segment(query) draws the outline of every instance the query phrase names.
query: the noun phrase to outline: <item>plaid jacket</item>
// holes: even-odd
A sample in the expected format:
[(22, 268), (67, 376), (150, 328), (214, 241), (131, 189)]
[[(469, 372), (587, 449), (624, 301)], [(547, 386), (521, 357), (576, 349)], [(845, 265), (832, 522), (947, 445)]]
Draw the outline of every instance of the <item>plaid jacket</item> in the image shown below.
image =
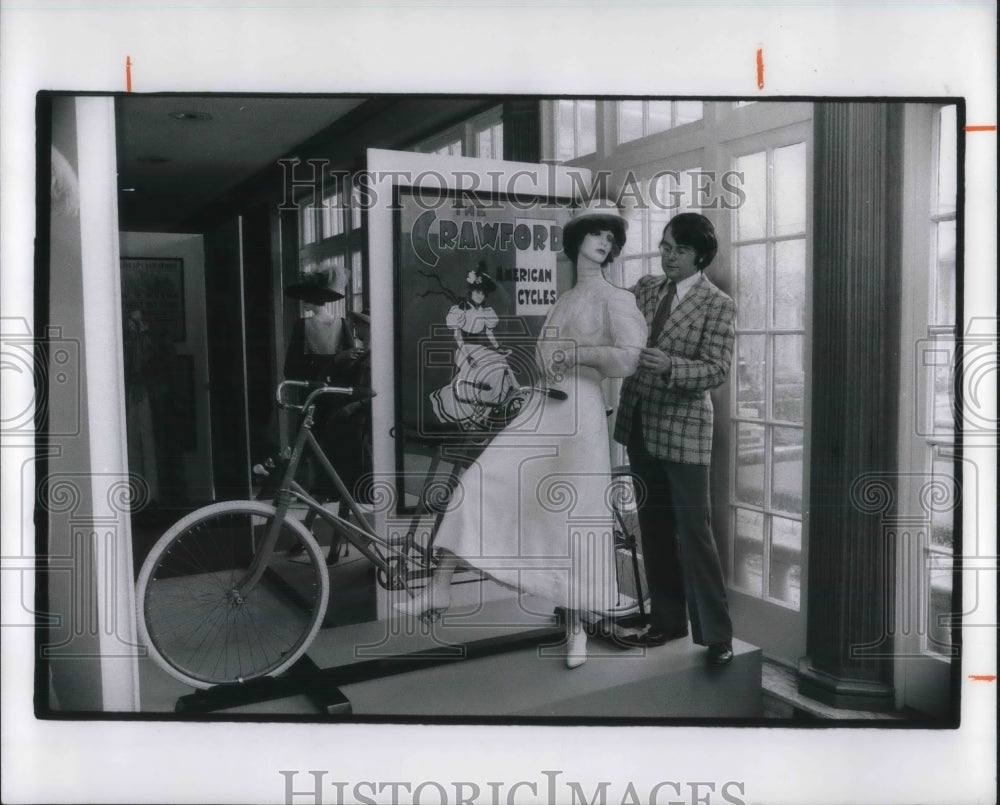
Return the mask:
[[(648, 452), (662, 459), (675, 462), (708, 465), (711, 459), (713, 411), (709, 390), (722, 385), (729, 372), (734, 348), (736, 310), (734, 301), (703, 275), (675, 307), (654, 345), (672, 357), (673, 365), (669, 381), (665, 381), (662, 375), (640, 369), (624, 381), (614, 435), (616, 441), (627, 445), (633, 428), (641, 425)], [(661, 276), (643, 276), (632, 290), (647, 322), (651, 324), (658, 302), (658, 293), (665, 279)], [(636, 421), (637, 405), (641, 403), (641, 423)]]

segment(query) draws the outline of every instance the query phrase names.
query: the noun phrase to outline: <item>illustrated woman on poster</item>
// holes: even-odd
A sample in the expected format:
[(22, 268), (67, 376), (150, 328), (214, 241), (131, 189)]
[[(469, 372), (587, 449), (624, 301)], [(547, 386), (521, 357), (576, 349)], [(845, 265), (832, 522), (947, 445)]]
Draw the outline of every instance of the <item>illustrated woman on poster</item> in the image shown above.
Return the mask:
[(635, 373), (648, 328), (632, 293), (609, 284), (602, 271), (620, 252), (625, 241), (627, 222), (613, 205), (595, 200), (579, 211), (563, 230), (564, 253), (576, 266), (576, 285), (560, 296), (546, 318), (536, 348), (536, 361), (549, 386), (566, 393), (566, 399), (538, 398), (540, 405), (529, 405), (496, 436), (461, 478), (461, 495), (445, 515), (434, 541), (442, 556), (429, 586), (415, 603), (415, 613), (425, 620), (434, 620), (451, 604), (450, 581), (460, 562), (476, 567), (498, 582), (555, 603), (567, 610), (566, 664), (573, 669), (586, 661), (586, 636), (581, 619), (584, 612), (606, 612), (614, 606), (616, 594), (611, 498), (610, 445), (601, 380)]
[(481, 427), (491, 406), (503, 400), (509, 393), (514, 383), (507, 361), (510, 351), (501, 347), (494, 333), (500, 319), (493, 307), (487, 304), (487, 296), (496, 290), (496, 284), (486, 271), (485, 263), (481, 263), (466, 274), (467, 298), (449, 308), (445, 322), (447, 327), (451, 329), (456, 343), (454, 376), (449, 384), (431, 393), (430, 398), (433, 412), (441, 423), (457, 423), (460, 427), (471, 429)]

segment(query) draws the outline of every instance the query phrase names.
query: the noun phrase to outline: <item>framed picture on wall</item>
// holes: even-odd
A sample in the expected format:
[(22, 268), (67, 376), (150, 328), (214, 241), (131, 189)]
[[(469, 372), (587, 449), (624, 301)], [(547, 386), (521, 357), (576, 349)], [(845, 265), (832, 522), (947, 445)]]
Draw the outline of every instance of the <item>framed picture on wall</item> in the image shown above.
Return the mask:
[(184, 263), (182, 258), (150, 258), (122, 257), (121, 262), (121, 284), (123, 319), (127, 319), (138, 310), (154, 336), (170, 342), (184, 342), (186, 338), (183, 273)]

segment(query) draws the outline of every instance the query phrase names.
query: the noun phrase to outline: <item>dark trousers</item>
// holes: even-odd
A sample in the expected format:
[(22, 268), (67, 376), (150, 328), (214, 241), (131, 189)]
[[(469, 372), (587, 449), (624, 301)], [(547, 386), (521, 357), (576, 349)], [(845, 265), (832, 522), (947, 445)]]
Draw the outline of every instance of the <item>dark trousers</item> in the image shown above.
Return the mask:
[(650, 455), (646, 449), (639, 425), (633, 428), (627, 448), (631, 470), (640, 483), (638, 512), (644, 565), (651, 600), (650, 627), (671, 632), (684, 629), (687, 622), (685, 607), (690, 618), (693, 643), (701, 645), (729, 642), (732, 638), (732, 623), (729, 615), (724, 577), (710, 523), (709, 466), (671, 462)]

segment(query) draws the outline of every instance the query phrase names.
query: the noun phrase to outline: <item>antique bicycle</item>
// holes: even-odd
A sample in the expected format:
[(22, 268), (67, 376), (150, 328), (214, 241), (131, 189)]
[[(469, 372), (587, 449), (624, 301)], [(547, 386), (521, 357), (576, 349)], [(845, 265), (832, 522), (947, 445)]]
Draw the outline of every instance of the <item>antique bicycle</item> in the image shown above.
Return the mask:
[[(139, 636), (155, 663), (176, 680), (200, 689), (276, 676), (291, 668), (309, 647), (323, 623), (330, 592), (329, 572), (323, 551), (308, 526), (319, 519), (326, 522), (372, 564), (379, 584), (387, 590), (404, 590), (413, 598), (412, 582), (425, 579), (434, 568), (433, 537), (447, 500), (421, 501), (414, 514), (414, 522), (429, 514), (436, 517), (426, 545), (413, 538), (413, 530), (396, 543), (377, 534), (312, 433), (316, 403), (323, 395), (339, 395), (360, 403), (374, 396), (372, 390), (286, 380), (276, 387), (279, 407), (301, 413), (302, 419), (289, 455), (274, 471), (279, 479), (271, 503), (258, 500), (225, 501), (203, 507), (180, 519), (158, 539), (143, 564), (135, 587)], [(308, 451), (349, 508), (351, 519), (334, 514), (295, 480), (297, 468)], [(564, 391), (520, 385), (497, 407), (496, 429), (533, 394), (565, 399)], [(301, 404), (286, 401), (286, 389), (305, 389), (308, 395)], [(460, 474), (455, 465), (446, 483), (453, 488)], [(306, 507), (305, 519), (300, 521), (292, 506)], [(440, 485), (431, 484), (441, 496)]]

